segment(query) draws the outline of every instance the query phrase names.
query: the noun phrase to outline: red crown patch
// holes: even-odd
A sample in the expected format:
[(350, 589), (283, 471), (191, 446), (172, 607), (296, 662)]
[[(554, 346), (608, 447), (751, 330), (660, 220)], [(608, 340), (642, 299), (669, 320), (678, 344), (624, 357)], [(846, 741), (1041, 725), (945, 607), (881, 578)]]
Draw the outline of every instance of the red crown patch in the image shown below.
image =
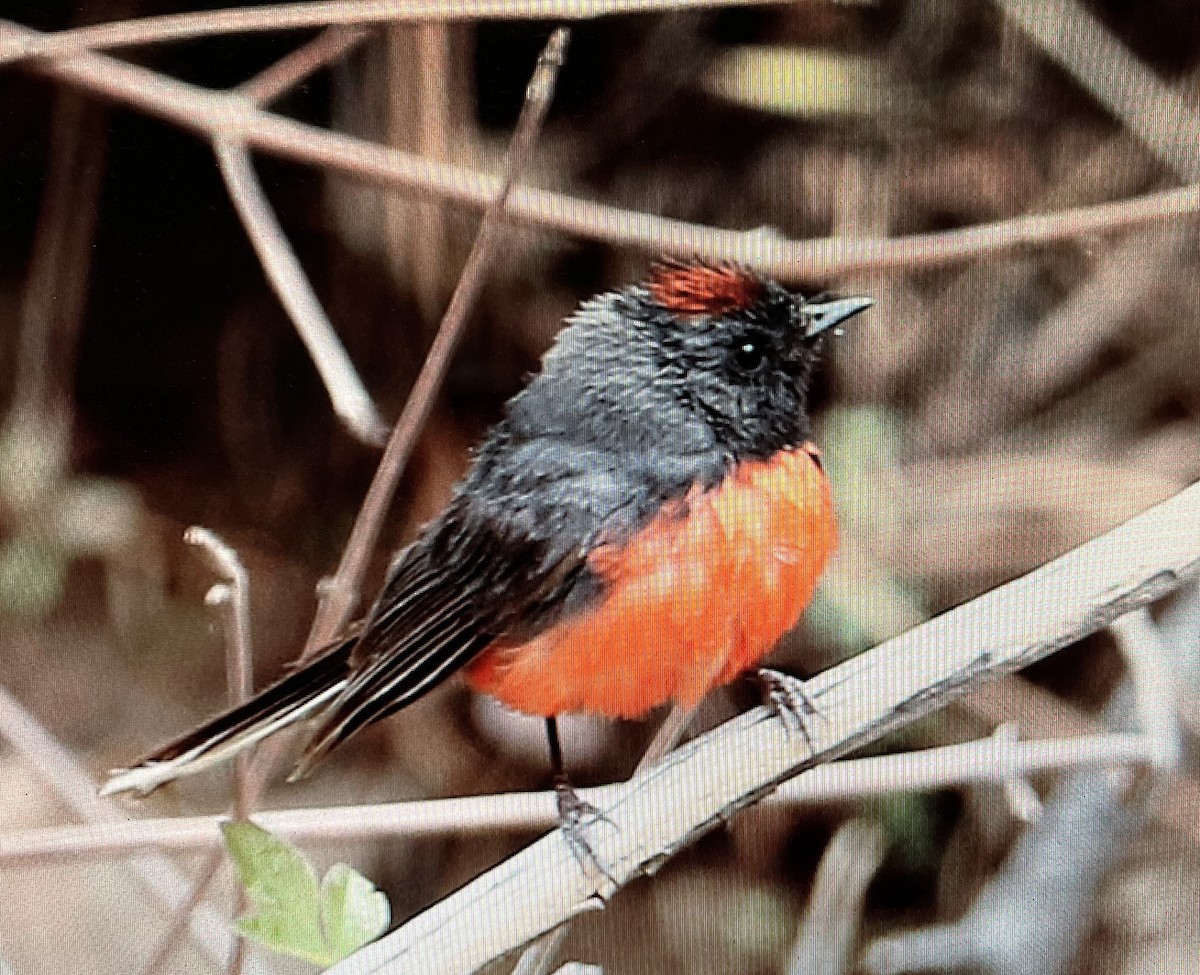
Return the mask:
[(717, 315), (747, 309), (753, 306), (761, 296), (763, 285), (760, 279), (749, 270), (735, 265), (665, 260), (654, 263), (649, 273), (647, 286), (653, 301), (664, 309), (683, 315)]

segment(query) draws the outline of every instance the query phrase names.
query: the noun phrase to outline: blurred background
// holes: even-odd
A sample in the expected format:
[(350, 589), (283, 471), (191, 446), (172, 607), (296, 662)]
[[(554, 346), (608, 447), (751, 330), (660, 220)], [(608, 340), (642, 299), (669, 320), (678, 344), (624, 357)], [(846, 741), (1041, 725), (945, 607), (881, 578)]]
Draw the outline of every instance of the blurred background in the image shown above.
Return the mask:
[[(4, 65), (0, 83), (0, 684), (99, 776), (224, 705), (223, 628), (203, 598), (215, 578), (181, 534), (193, 523), (215, 530), (239, 552), (250, 573), (256, 684), (272, 681), (305, 642), (319, 580), (334, 569), (379, 455), (347, 434), (261, 268), (204, 141), (161, 121), (67, 88), (24, 66)], [(579, 24), (526, 182), (648, 213), (732, 229), (769, 228), (787, 238), (905, 236), (1126, 199), (1200, 179), (1193, 155), (1200, 126), (1200, 10), (1183, 0), (1053, 2), (1043, 16), (1062, 45), (1046, 45), (1024, 4), (984, 0), (813, 2), (610, 17)], [(791, 283), (875, 296), (878, 305), (829, 346), (814, 405), (843, 525), (843, 546), (816, 602), (776, 656), (778, 665), (800, 675), (817, 671), (1043, 563), (1178, 491), (1200, 476), (1200, 274), (1194, 216), (975, 257), (822, 277), (798, 268)], [(1158, 808), (1110, 836), (1116, 814), (1102, 805), (1070, 827), (1028, 826), (993, 786), (746, 813), (576, 927), (565, 954), (619, 973), (891, 971), (876, 940), (983, 912), (1029, 952), (1001, 958), (980, 932), (972, 963), (978, 971), (1180, 973), (1200, 958), (1200, 813), (1193, 767), (1180, 770)], [(256, 171), (321, 301), (385, 419), (399, 414), (479, 225), (476, 209), (387, 191), (259, 154)], [(377, 27), (353, 51), (278, 99), (279, 113), (448, 162), (497, 173), (547, 22), (493, 22)], [(372, 590), (389, 559), (444, 502), (478, 439), (583, 297), (639, 279), (654, 254), (511, 223), (408, 468), (368, 579)], [(263, 807), (318, 806), (545, 788), (549, 782), (540, 731), (449, 683), (415, 707), (359, 736), (302, 785), (272, 784)], [(110, 860), (0, 869), (0, 972), (138, 972), (170, 924)], [(888, 752), (972, 739), (1011, 721), (1023, 737), (1053, 737), (1121, 717), (1122, 657), (1103, 633), (880, 744)], [(346, 858), (384, 889), (402, 920), (530, 840), (528, 834), (311, 847), (319, 865)], [(313, 37), (315, 31), (209, 37), (116, 52), (118, 56), (202, 87), (233, 87)], [(579, 722), (567, 729), (567, 761), (580, 785), (626, 777), (655, 725)], [(0, 743), (0, 829), (73, 821), (46, 776)], [(187, 9), (171, 2), (2, 2), (2, 17), (40, 31)], [(132, 816), (225, 811), (230, 775), (215, 770), (126, 806)], [(1173, 662), (1184, 731), (1200, 728), (1195, 596), (1157, 608), (1164, 625), (1193, 635)], [(1109, 854), (1081, 881), (1011, 871), (1013, 851), (1040, 827), (1044, 863), (1068, 863), (1099, 844)], [(697, 731), (755, 700), (736, 689), (705, 706)], [(184, 940), (160, 970), (219, 969)], [(1070, 802), (1062, 776), (1033, 783), (1045, 802)], [(1154, 107), (1166, 96), (1192, 126), (1164, 126)], [(1142, 73), (1131, 76), (1091, 40), (1112, 42)], [(312, 969), (271, 959), (276, 972)]]

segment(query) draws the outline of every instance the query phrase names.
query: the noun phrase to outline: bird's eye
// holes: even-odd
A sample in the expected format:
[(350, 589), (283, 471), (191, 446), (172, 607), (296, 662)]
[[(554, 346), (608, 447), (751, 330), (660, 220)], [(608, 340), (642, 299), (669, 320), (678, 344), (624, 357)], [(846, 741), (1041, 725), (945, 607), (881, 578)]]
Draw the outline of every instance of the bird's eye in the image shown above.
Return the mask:
[(755, 372), (762, 367), (764, 360), (763, 352), (761, 346), (756, 341), (745, 341), (735, 351), (734, 358), (738, 367), (746, 372)]

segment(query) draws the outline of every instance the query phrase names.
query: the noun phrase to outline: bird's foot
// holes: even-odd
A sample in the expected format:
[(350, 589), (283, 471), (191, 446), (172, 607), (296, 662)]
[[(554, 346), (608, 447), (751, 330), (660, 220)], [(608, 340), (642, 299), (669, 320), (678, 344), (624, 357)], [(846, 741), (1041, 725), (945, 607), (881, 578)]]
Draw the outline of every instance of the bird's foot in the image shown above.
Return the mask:
[(560, 827), (569, 848), (583, 871), (593, 875), (597, 872), (614, 885), (618, 882), (602, 864), (589, 843), (585, 834), (588, 826), (601, 821), (616, 830), (616, 824), (592, 804), (581, 797), (565, 775), (557, 775), (554, 782)]
[(764, 704), (781, 720), (789, 734), (802, 735), (809, 749), (815, 752), (816, 748), (812, 732), (811, 719), (822, 717), (802, 680), (772, 669), (761, 668), (753, 672), (752, 677), (761, 689)]

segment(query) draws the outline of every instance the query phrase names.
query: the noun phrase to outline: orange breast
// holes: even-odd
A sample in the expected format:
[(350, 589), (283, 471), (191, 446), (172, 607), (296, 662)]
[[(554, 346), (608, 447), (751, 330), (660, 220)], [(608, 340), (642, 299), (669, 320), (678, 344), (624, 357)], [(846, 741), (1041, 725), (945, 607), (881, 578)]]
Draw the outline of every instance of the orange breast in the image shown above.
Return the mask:
[(468, 668), (467, 682), (518, 710), (544, 716), (584, 711), (614, 717), (636, 717), (669, 700), (691, 703), (759, 661), (798, 620), (836, 543), (836, 523), (827, 481), (816, 460), (815, 447), (783, 452), (769, 461), (743, 463), (716, 488), (696, 491), (665, 509), (627, 543), (598, 547), (588, 564), (605, 582), (605, 596), (595, 607), (522, 644), (495, 643)]

